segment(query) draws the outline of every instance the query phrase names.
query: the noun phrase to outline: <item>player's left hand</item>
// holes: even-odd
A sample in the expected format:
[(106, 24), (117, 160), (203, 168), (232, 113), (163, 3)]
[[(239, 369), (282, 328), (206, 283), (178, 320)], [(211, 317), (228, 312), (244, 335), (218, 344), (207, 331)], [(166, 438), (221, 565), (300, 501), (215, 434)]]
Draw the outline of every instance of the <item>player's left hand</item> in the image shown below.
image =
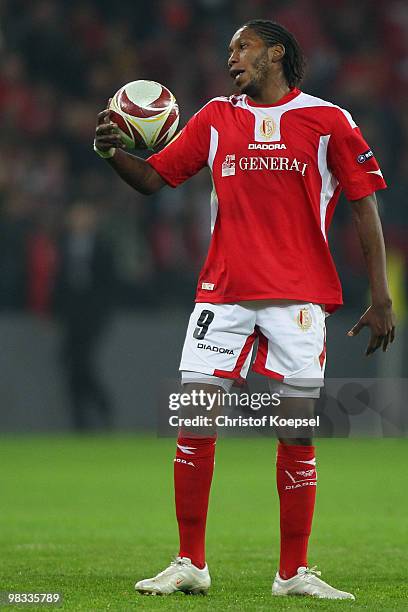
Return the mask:
[(366, 350), (366, 356), (370, 355), (382, 346), (382, 350), (385, 352), (389, 344), (393, 342), (395, 335), (395, 326), (396, 318), (392, 308), (392, 303), (382, 305), (371, 305), (347, 334), (348, 336), (352, 337), (357, 335), (363, 327), (368, 326), (371, 331), (371, 335), (369, 343)]

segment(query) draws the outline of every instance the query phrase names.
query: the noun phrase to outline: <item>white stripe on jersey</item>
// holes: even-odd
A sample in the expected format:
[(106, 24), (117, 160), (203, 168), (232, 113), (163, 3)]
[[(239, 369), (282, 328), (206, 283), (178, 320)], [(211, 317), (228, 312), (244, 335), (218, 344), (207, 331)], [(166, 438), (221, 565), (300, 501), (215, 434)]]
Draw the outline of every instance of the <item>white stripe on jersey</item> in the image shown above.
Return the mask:
[(214, 160), (218, 147), (219, 134), (217, 130), (212, 126), (211, 127), (211, 132), (210, 143), (208, 159), (207, 163), (212, 173), (212, 169)]
[[(219, 134), (217, 130), (211, 125), (210, 147), (209, 145), (208, 164), (212, 174), (213, 163), (218, 147)], [(217, 217), (218, 211), (218, 198), (215, 187), (214, 182), (213, 183), (210, 202), (211, 220), (211, 234), (213, 233)], [(221, 101), (228, 101), (228, 99), (223, 100)]]
[(252, 112), (255, 110), (264, 110), (270, 115), (271, 111), (277, 111), (281, 115), (290, 110), (303, 108), (327, 106), (336, 108), (342, 112), (347, 119), (351, 127), (353, 128), (357, 127), (357, 125), (348, 111), (330, 102), (303, 92), (300, 92), (300, 94), (285, 104), (275, 107), (258, 107), (249, 105), (248, 102), (247, 96), (243, 94), (229, 97), (223, 96), (216, 97), (208, 101), (202, 108), (204, 108), (213, 102), (217, 102), (217, 101), (229, 103), (234, 106), (248, 110)]
[[(331, 103), (311, 95), (302, 92), (295, 98), (286, 103), (276, 107), (265, 107), (251, 106), (247, 100), (240, 100), (239, 106), (244, 108), (253, 114), (255, 118), (254, 135), (255, 142), (279, 142), (281, 138), (280, 126), (282, 117), (285, 113), (302, 108), (310, 108), (326, 106), (339, 109), (347, 119), (352, 128), (357, 127), (349, 112)], [(261, 128), (262, 121), (266, 118), (272, 118), (275, 123), (275, 129), (272, 138), (263, 135)]]
[(215, 186), (213, 181), (213, 186), (210, 199), (210, 203), (211, 225), (211, 234), (213, 233), (217, 217), (218, 211), (218, 198)]
[(281, 107), (285, 109), (285, 111), (300, 108), (314, 107), (327, 106), (336, 108), (342, 112), (347, 119), (351, 127), (354, 128), (358, 126), (354, 121), (350, 113), (346, 110), (330, 102), (324, 100), (320, 98), (301, 92), (298, 96)]
[(325, 228), (327, 207), (331, 199), (338, 184), (338, 181), (330, 171), (327, 164), (327, 153), (330, 135), (320, 136), (318, 151), (318, 167), (322, 182), (320, 196), (320, 209), (321, 231), (326, 241), (327, 241)]

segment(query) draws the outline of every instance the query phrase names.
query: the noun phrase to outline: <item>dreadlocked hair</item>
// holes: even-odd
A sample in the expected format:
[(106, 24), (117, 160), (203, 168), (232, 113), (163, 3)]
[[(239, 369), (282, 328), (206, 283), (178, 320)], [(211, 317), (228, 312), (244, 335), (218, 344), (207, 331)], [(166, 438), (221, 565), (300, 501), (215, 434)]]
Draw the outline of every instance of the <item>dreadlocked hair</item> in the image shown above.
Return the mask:
[(305, 70), (305, 58), (302, 50), (294, 35), (281, 25), (269, 20), (256, 19), (246, 22), (243, 27), (252, 29), (266, 44), (269, 47), (281, 43), (285, 48), (285, 53), (282, 60), (283, 71), (289, 87), (292, 88), (298, 86), (303, 78)]

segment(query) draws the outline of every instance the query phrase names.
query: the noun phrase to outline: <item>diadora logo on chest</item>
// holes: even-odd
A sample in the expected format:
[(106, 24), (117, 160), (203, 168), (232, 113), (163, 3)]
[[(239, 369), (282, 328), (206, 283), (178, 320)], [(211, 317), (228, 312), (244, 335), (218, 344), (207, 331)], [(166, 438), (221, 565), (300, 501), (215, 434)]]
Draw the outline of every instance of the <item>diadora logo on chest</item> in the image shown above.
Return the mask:
[(248, 148), (250, 150), (286, 150), (286, 145), (283, 143), (249, 143)]

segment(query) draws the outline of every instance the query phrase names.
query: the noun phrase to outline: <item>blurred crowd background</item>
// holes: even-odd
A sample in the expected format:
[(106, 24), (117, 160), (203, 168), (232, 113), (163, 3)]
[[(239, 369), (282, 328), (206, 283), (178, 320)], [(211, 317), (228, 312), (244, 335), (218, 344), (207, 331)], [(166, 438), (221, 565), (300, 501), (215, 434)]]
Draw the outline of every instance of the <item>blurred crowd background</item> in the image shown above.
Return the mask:
[[(141, 78), (161, 81), (175, 93), (180, 105), (183, 123), (210, 98), (234, 92), (226, 68), (227, 48), (234, 29), (251, 17), (271, 18), (282, 23), (296, 34), (308, 57), (308, 72), (302, 89), (349, 108), (373, 148), (389, 184), (389, 190), (379, 195), (388, 244), (406, 261), (407, 253), (408, 114), (408, 4), (402, 0), (352, 1), (298, 0), (294, 1), (164, 0), (148, 2), (122, 0), (114, 5), (106, 0), (38, 0), (30, 4), (21, 0), (3, 0), (0, 4), (1, 28), (0, 120), (1, 124), (0, 165), (0, 308), (25, 309), (42, 314), (51, 314), (55, 305), (54, 294), (63, 257), (62, 242), (64, 235), (96, 232), (113, 259), (111, 268), (100, 267), (109, 276), (110, 284), (100, 277), (101, 291), (114, 296), (118, 305), (134, 308), (161, 306), (167, 302), (191, 301), (196, 277), (208, 244), (209, 182), (206, 172), (179, 190), (167, 189), (149, 200), (127, 188), (91, 150), (96, 113), (105, 107), (107, 99), (125, 82)], [(361, 305), (364, 270), (345, 202), (337, 211), (331, 241), (345, 288), (346, 303)]]
[[(197, 274), (204, 259), (209, 238), (209, 177), (205, 171), (177, 190), (166, 189), (147, 199), (128, 188), (92, 150), (96, 114), (105, 107), (109, 97), (126, 82), (142, 78), (160, 81), (175, 93), (181, 110), (181, 125), (212, 96), (233, 94), (233, 85), (226, 68), (228, 43), (236, 29), (248, 19), (260, 17), (277, 20), (295, 33), (309, 61), (303, 89), (349, 109), (373, 148), (390, 188), (378, 195), (386, 236), (394, 298), (403, 317), (405, 311), (407, 258), (408, 130), (408, 3), (404, 0), (339, 0), (329, 3), (322, 0), (157, 0), (153, 2), (122, 0), (114, 4), (105, 0), (0, 0), (0, 311), (18, 312), (63, 322), (68, 333), (64, 348), (66, 360), (79, 361), (85, 335), (97, 334), (113, 309), (135, 312), (191, 307)], [(343, 283), (347, 308), (360, 311), (367, 301), (367, 285), (363, 261), (345, 200), (340, 202), (329, 237)]]

